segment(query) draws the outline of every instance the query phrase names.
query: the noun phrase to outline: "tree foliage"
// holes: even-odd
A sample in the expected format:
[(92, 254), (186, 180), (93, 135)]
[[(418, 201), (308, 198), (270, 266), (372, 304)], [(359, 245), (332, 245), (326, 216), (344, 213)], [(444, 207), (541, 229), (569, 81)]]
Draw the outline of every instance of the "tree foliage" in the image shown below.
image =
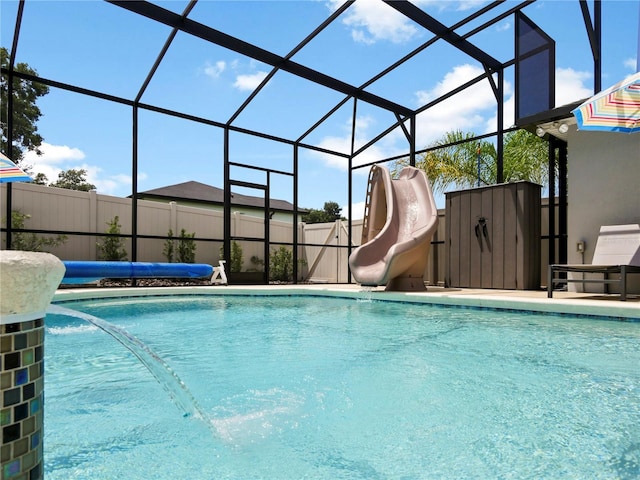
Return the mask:
[[(42, 114), (36, 103), (38, 98), (46, 95), (49, 91), (49, 87), (43, 84), (14, 77), (12, 87), (13, 110), (12, 151), (12, 160), (18, 164), (22, 161), (25, 151), (35, 151), (38, 155), (42, 153), (39, 149), (43, 139), (39, 133), (36, 125)], [(0, 118), (1, 128), (0, 148), (3, 152), (8, 153), (8, 100), (9, 90), (8, 86), (9, 76), (3, 72), (1, 76), (0, 87), (0, 105), (2, 105)], [(15, 71), (37, 76), (37, 72), (25, 63), (17, 63), (14, 67)], [(3, 69), (9, 69), (9, 54), (6, 48), (0, 46), (0, 62)], [(23, 169), (29, 170), (29, 166), (21, 165)]]
[[(432, 184), (434, 192), (442, 193), (451, 187), (465, 188), (495, 184), (497, 176), (497, 154), (494, 144), (485, 140), (472, 140), (476, 135), (472, 132), (450, 131), (431, 145), (432, 149), (417, 157), (415, 166), (424, 170)], [(503, 153), (503, 177), (505, 182), (527, 180), (544, 186), (548, 184), (548, 149), (545, 141), (525, 130), (517, 130), (505, 134)], [(409, 163), (407, 159), (401, 159), (394, 165), (393, 170), (397, 172)]]
[[(90, 183), (86, 179), (87, 171), (84, 169), (68, 169), (70, 170), (63, 171), (58, 174), (58, 180), (50, 184), (50, 186), (55, 187), (86, 192), (96, 189), (96, 186)], [(40, 173), (35, 178), (40, 179)], [(45, 178), (46, 180), (46, 176), (42, 175)]]
[(337, 220), (344, 220), (345, 218), (341, 216), (341, 209), (337, 203), (332, 201), (324, 203), (324, 210), (310, 209), (308, 213), (302, 216), (302, 221), (306, 223), (326, 223), (333, 222)]
[(548, 143), (544, 140), (533, 134), (525, 130), (519, 130), (505, 134), (504, 155), (505, 160), (503, 170), (505, 181), (527, 180), (544, 186), (548, 186), (548, 161), (549, 163)]
[(43, 173), (42, 172), (38, 172), (33, 178), (33, 182), (32, 183), (45, 186), (49, 183), (47, 176)]

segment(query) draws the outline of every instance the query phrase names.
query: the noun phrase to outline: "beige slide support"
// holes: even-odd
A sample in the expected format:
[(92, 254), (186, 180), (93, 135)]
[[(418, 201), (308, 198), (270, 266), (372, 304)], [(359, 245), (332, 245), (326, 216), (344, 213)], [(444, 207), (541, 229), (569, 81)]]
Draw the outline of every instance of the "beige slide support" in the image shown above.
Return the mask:
[(431, 241), (437, 228), (438, 216), (435, 202), (427, 176), (422, 170), (412, 167), (406, 167), (401, 170), (398, 179), (392, 180), (389, 170), (384, 166), (374, 165), (371, 169), (368, 183), (361, 246), (352, 252), (349, 258), (351, 272), (356, 281), (364, 286), (373, 286), (386, 285), (387, 291), (416, 291), (425, 290), (423, 275), (427, 264)]

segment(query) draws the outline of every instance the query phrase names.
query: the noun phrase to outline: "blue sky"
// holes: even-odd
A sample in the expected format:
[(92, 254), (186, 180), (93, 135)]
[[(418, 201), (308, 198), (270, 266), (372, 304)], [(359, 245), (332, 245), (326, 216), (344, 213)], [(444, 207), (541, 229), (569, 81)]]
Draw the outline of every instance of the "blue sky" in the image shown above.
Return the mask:
[[(102, 1), (26, 0), (17, 59), (36, 69), (41, 76), (133, 100), (171, 30)], [(131, 191), (132, 108), (52, 88), (38, 103), (44, 114), (37, 126), (45, 140), (42, 157), (28, 155), (26, 161), (53, 181), (61, 169), (84, 168), (100, 193), (126, 197)], [(226, 123), (272, 67), (180, 32), (141, 99), (144, 103)], [(360, 0), (292, 59), (357, 87), (430, 38), (430, 34), (378, 0)], [(223, 130), (143, 110), (139, 111), (139, 191), (192, 180), (222, 187)], [(342, 4), (338, 1), (234, 1), (200, 0), (190, 18), (284, 56)], [(298, 138), (344, 97), (284, 72), (279, 72), (232, 124), (291, 139)], [(556, 41), (556, 106), (590, 96), (593, 91), (592, 61), (578, 0), (537, 1), (523, 11)], [(366, 90), (413, 109), (473, 78), (484, 70), (477, 62), (441, 40)], [(496, 102), (486, 81), (418, 116), (417, 147), (421, 149), (451, 130), (459, 129), (480, 134), (496, 129)], [(603, 0), (602, 5), (603, 39), (602, 84), (605, 88), (637, 70), (639, 1)], [(346, 160), (302, 148), (300, 155), (299, 205), (319, 209), (327, 201), (337, 201), (346, 216), (348, 199)], [(230, 160), (285, 171), (292, 171), (292, 146), (235, 133), (231, 133)], [(303, 141), (310, 144), (347, 153), (350, 149), (353, 105), (350, 101)], [(509, 17), (468, 39), (502, 62), (513, 59), (513, 17)], [(356, 113), (356, 146), (363, 145), (395, 122), (393, 114), (359, 101)], [(427, 0), (414, 2), (445, 25), (452, 25), (488, 2)], [(401, 130), (396, 130), (353, 160), (358, 164), (404, 153), (409, 149)], [(1, 0), (1, 45), (10, 48), (18, 2)], [(291, 176), (270, 175), (272, 197), (293, 201)], [(354, 175), (354, 218), (359, 218), (365, 193), (367, 168)], [(505, 127), (513, 124), (513, 67), (506, 71)], [(233, 168), (232, 178), (265, 184), (265, 173)], [(154, 2), (180, 14), (187, 0)], [(495, 15), (490, 14), (457, 31), (462, 35)], [(495, 11), (500, 13), (516, 4), (509, 1)]]

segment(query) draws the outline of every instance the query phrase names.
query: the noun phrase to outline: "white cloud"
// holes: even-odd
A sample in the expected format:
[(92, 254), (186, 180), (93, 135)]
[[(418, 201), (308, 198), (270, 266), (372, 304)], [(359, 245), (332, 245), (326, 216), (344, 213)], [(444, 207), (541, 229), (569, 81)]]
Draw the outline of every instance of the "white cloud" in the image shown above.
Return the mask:
[(473, 9), (475, 9), (485, 3), (485, 0), (461, 0), (457, 8), (458, 11), (463, 11)]
[[(441, 96), (450, 92), (461, 85), (485, 72), (482, 68), (468, 64), (462, 64), (454, 67), (452, 71), (447, 73), (443, 79), (433, 89), (420, 91), (416, 92), (417, 100), (418, 105), (422, 105)], [(454, 97), (461, 100), (464, 95), (465, 104), (474, 109), (480, 107), (485, 108), (490, 101), (489, 96), (493, 97), (488, 82), (480, 82), (462, 92)]]
[[(488, 81), (483, 80), (452, 97), (423, 112), (417, 116), (417, 147), (422, 148), (447, 133), (454, 130), (473, 131), (478, 134), (484, 133), (488, 130), (496, 131), (496, 99)], [(455, 66), (431, 89), (416, 92), (416, 106), (420, 106), (449, 92), (470, 80), (484, 73), (483, 68), (467, 64)], [(396, 130), (354, 158), (354, 166), (370, 163), (408, 152), (408, 146), (405, 138), (400, 131)], [(351, 152), (350, 122), (346, 122), (344, 136), (327, 136), (319, 143), (320, 147), (345, 153)], [(367, 133), (375, 124), (373, 117), (358, 117), (356, 124), (356, 149), (374, 136)], [(509, 96), (505, 109), (505, 126), (513, 125), (513, 98), (511, 84), (505, 81), (505, 95)], [(348, 165), (346, 160), (334, 156), (315, 154), (320, 156), (328, 167), (346, 170)], [(356, 171), (367, 173), (365, 168)]]
[[(354, 220), (363, 219), (364, 217), (365, 202), (363, 201), (361, 202), (354, 203), (351, 205), (352, 209), (352, 216)], [(349, 216), (348, 206), (344, 205), (345, 206), (341, 206), (341, 213), (343, 216), (348, 218)]]
[[(503, 128), (509, 128), (515, 125), (515, 95), (511, 94), (504, 103), (503, 114)], [(497, 112), (486, 121), (486, 125), (484, 131), (478, 133), (486, 133), (495, 132), (497, 128)]]
[[(132, 182), (131, 176), (125, 174), (105, 175), (103, 169), (97, 166), (82, 162), (87, 157), (82, 150), (64, 145), (54, 145), (44, 142), (39, 146), (43, 154), (39, 156), (32, 152), (26, 152), (24, 156), (24, 163), (30, 166), (33, 174), (42, 173), (46, 176), (49, 182), (56, 182), (60, 172), (72, 169), (83, 169), (87, 172), (86, 177), (87, 182), (95, 185), (98, 192), (103, 194), (120, 195), (130, 193)], [(146, 179), (146, 174), (138, 173), (138, 179), (142, 180)]]
[[(458, 130), (479, 132), (484, 129), (487, 121), (487, 115), (495, 114), (496, 99), (488, 81), (485, 79), (418, 115), (417, 120), (418, 147), (428, 144), (450, 131)], [(455, 66), (432, 90), (416, 92), (417, 101), (418, 105), (422, 105), (451, 91), (470, 80), (485, 72), (482, 68), (467, 64)], [(511, 91), (511, 86), (509, 82), (505, 82), (504, 89), (507, 96)]]
[[(584, 82), (592, 78), (591, 74), (587, 72), (580, 72), (570, 69), (557, 68), (556, 71), (556, 106), (561, 106), (593, 95), (590, 87), (584, 85)], [(515, 123), (515, 95), (511, 94), (504, 103), (504, 120), (503, 124), (504, 128), (511, 128)], [(484, 133), (494, 132), (497, 127), (497, 114), (493, 114), (487, 121)]]
[[(560, 106), (592, 95), (591, 87), (584, 85), (584, 81), (589, 81), (592, 77), (589, 72), (584, 72), (576, 71), (570, 68), (566, 69), (558, 68), (556, 71), (556, 106)], [(515, 95), (512, 91), (511, 87), (507, 81), (505, 84), (505, 96), (503, 126), (505, 128), (511, 128), (515, 123)], [(484, 129), (475, 133), (483, 133), (494, 132), (497, 127), (497, 113), (494, 112), (490, 117), (486, 119)]]
[[(236, 58), (228, 62), (221, 60), (213, 63), (206, 61), (203, 69), (204, 74), (215, 80), (219, 79), (225, 71), (230, 70), (232, 75), (235, 75), (234, 87), (242, 91), (246, 91), (255, 90), (266, 77), (268, 73), (258, 69), (260, 64), (253, 60), (245, 64)], [(239, 73), (243, 71), (248, 71), (253, 73)]]
[(561, 106), (579, 100), (593, 96), (593, 89), (584, 85), (584, 82), (592, 79), (592, 74), (584, 71), (577, 71), (570, 68), (557, 68), (555, 75), (556, 92), (555, 99), (555, 106)]
[(252, 74), (242, 74), (237, 76), (235, 81), (234, 86), (240, 90), (253, 90), (259, 86), (261, 82), (265, 79), (268, 73), (263, 71), (259, 71)]
[(71, 147), (64, 145), (53, 145), (43, 141), (39, 148), (43, 155), (38, 155), (32, 151), (25, 152), (23, 162), (30, 167), (33, 174), (42, 173), (47, 177), (50, 182), (57, 180), (59, 173), (63, 170), (62, 166), (70, 162), (76, 162), (85, 158), (85, 154), (80, 149)]
[(42, 151), (42, 155), (38, 155), (32, 151), (27, 151), (24, 155), (24, 160), (31, 164), (41, 163), (44, 164), (56, 164), (72, 160), (81, 160), (85, 158), (85, 154), (80, 149), (71, 147), (64, 145), (53, 145), (43, 141), (39, 149)]
[[(324, 137), (318, 146), (322, 148), (343, 153), (349, 153), (351, 148), (351, 140), (350, 136), (340, 137), (334, 136)], [(390, 156), (390, 154), (386, 152), (378, 145), (373, 145), (357, 156), (353, 160), (353, 167), (358, 166), (366, 163), (375, 162)], [(317, 156), (319, 156), (327, 167), (338, 169), (342, 171), (346, 171), (348, 167), (348, 162), (346, 158), (326, 154), (319, 152), (312, 152)], [(355, 172), (365, 174), (365, 169), (360, 169)]]
[(204, 69), (204, 73), (208, 76), (214, 79), (219, 78), (222, 73), (226, 68), (226, 61), (218, 61), (214, 64), (209, 63), (211, 62), (206, 62)]
[[(379, 0), (359, 0), (351, 5), (341, 21), (351, 29), (351, 34), (354, 41), (367, 44), (371, 44), (381, 41), (390, 41), (394, 43), (404, 43), (417, 35), (421, 35), (423, 31), (403, 15), (390, 6)], [(451, 9), (462, 11), (476, 8), (480, 4), (485, 3), (486, 0), (463, 0), (459, 1), (425, 0), (414, 0), (415, 4), (426, 10), (426, 7), (440, 10)], [(343, 0), (328, 0), (329, 9), (335, 10), (343, 4)]]
[[(375, 162), (378, 162), (393, 155), (393, 152), (389, 150), (384, 148), (381, 144), (376, 144), (371, 146), (358, 155), (353, 159), (353, 165), (354, 167)], [(367, 169), (361, 169), (356, 172), (362, 174), (368, 174)]]
[(625, 67), (631, 70), (633, 71), (631, 72), (636, 72), (640, 67), (637, 63), (637, 59), (633, 58), (626, 58), (623, 63)]
[[(359, 0), (353, 4), (343, 16), (343, 23), (351, 28), (351, 33), (354, 41), (369, 44), (384, 40), (399, 43), (405, 42), (419, 33), (418, 29), (400, 13), (379, 0)], [(330, 8), (335, 9), (342, 4), (343, 0), (329, 0)]]
[[(426, 145), (452, 130), (473, 131), (478, 134), (496, 131), (497, 125), (496, 100), (487, 81), (482, 81), (428, 110), (418, 116), (418, 146)], [(564, 104), (592, 96), (592, 88), (584, 84), (592, 79), (592, 75), (588, 72), (577, 71), (570, 68), (557, 68), (556, 73), (556, 107)], [(450, 72), (431, 90), (417, 92), (418, 103), (422, 104), (441, 96), (484, 72), (480, 67), (469, 65), (459, 65)], [(514, 125), (515, 99), (511, 84), (506, 81), (504, 87), (505, 95), (503, 127), (508, 128)]]
[[(318, 147), (325, 149), (342, 153), (348, 153), (350, 150), (350, 140), (348, 137), (328, 136), (322, 139), (318, 145)], [(345, 158), (327, 154), (321, 152), (311, 151), (314, 156), (322, 158), (322, 159), (326, 166), (338, 169), (343, 171), (347, 171), (348, 164)]]
[[(497, 125), (496, 99), (488, 81), (485, 79), (418, 115), (417, 120), (417, 148), (423, 148), (449, 131), (459, 130), (480, 134), (496, 131)], [(449, 72), (431, 89), (416, 92), (416, 106), (420, 106), (449, 92), (485, 72), (481, 67), (465, 64), (456, 66)], [(572, 101), (591, 96), (591, 88), (585, 85), (591, 78), (590, 73), (558, 68), (556, 72), (556, 105), (562, 105)], [(395, 131), (354, 158), (354, 166), (369, 163), (408, 152), (406, 140), (400, 132)], [(349, 154), (351, 147), (350, 120), (344, 124), (344, 135), (327, 136), (319, 143), (320, 147)], [(511, 83), (505, 80), (504, 128), (510, 127), (515, 123), (514, 114), (515, 97)], [(372, 137), (369, 133), (375, 126), (375, 118), (362, 116), (357, 118), (356, 147), (362, 145)], [(316, 153), (322, 159), (327, 167), (335, 168), (345, 171), (348, 167), (347, 161), (339, 157)], [(355, 172), (368, 173), (366, 169), (360, 169)]]
[[(95, 185), (98, 193), (109, 195), (127, 195), (131, 193), (132, 180), (131, 176), (126, 174), (104, 175), (104, 171), (102, 168), (92, 165), (84, 164), (79, 166), (71, 167), (77, 169), (81, 168), (87, 171), (87, 175), (86, 177), (88, 182)], [(139, 174), (138, 178), (140, 182), (146, 178), (146, 174)]]
[(511, 22), (507, 21), (506, 21), (496, 25), (495, 30), (499, 32), (510, 30), (512, 26)]
[[(353, 158), (353, 167), (378, 161), (400, 153), (400, 149), (396, 146), (398, 133), (393, 132), (361, 153)], [(351, 152), (351, 118), (344, 123), (344, 136), (329, 136), (325, 137), (319, 142), (318, 146), (325, 149), (347, 154)], [(355, 150), (367, 143), (372, 137), (369, 132), (376, 124), (375, 118), (368, 116), (362, 116), (356, 118)], [(312, 154), (317, 157), (321, 158), (327, 167), (334, 168), (344, 171), (348, 169), (348, 162), (345, 158), (313, 151)], [(364, 175), (368, 173), (367, 169), (359, 169), (354, 172)], [(406, 148), (406, 143), (402, 148)]]

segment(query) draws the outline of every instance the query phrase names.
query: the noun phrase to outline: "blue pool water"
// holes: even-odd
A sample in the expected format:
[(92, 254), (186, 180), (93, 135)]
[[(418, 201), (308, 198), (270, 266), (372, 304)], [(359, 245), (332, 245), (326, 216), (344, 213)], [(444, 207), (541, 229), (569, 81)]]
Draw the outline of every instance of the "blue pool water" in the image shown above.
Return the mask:
[(180, 378), (204, 414), (185, 416), (166, 390), (129, 350), (86, 320), (50, 313), (46, 319), (46, 391), (44, 455), (47, 479), (429, 479), (434, 478), (503, 479), (628, 479), (640, 477), (640, 323), (410, 304), (314, 297), (153, 297), (75, 302), (63, 305), (104, 319), (139, 339), (175, 373), (166, 382)]

